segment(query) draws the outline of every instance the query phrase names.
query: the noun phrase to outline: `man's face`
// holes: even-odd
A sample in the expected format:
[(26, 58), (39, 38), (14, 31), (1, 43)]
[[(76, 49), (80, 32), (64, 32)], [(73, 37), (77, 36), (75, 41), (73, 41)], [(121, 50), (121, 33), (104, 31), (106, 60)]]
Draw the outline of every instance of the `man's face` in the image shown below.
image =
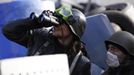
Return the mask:
[(71, 31), (69, 29), (67, 25), (63, 24), (55, 27), (54, 26), (54, 30), (52, 34), (52, 35), (58, 38), (67, 38), (71, 35)]
[(118, 57), (119, 61), (120, 62), (121, 62), (125, 59), (126, 55), (117, 47), (111, 44), (109, 44), (108, 47), (108, 51), (114, 54)]

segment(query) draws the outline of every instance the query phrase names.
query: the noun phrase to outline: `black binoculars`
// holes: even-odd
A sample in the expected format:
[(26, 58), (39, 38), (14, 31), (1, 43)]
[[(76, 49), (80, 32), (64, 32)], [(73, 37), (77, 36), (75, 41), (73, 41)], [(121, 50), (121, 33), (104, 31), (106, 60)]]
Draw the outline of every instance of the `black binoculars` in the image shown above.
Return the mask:
[(37, 22), (45, 27), (58, 26), (60, 23), (57, 17), (53, 16), (54, 15), (50, 15), (47, 13), (45, 12), (47, 11), (43, 12), (42, 13), (40, 16), (37, 16), (33, 11), (30, 15), (30, 19), (32, 19), (32, 20)]

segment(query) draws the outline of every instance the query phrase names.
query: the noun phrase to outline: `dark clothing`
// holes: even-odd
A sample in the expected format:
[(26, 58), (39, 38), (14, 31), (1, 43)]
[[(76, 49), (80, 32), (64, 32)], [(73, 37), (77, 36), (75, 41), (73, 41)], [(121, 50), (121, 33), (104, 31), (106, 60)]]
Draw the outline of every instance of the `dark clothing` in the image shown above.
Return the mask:
[(90, 62), (89, 61), (85, 56), (81, 55), (76, 64), (76, 68), (75, 66), (74, 70), (71, 75), (91, 75), (90, 72), (90, 65), (89, 67), (90, 64), (86, 62)]
[[(69, 63), (70, 66), (76, 54), (76, 53), (71, 51), (74, 51), (71, 49), (73, 49), (70, 45), (70, 48), (65, 47), (58, 42), (57, 38), (56, 38), (49, 34), (49, 31), (47, 30), (37, 23), (27, 18), (28, 19), (22, 19), (14, 21), (11, 22), (4, 26), (3, 30), (3, 34), (9, 39), (15, 42), (28, 48), (28, 54), (29, 56), (33, 55), (37, 55), (52, 54), (56, 54), (65, 53), (68, 55)], [(82, 54), (76, 64), (76, 68), (75, 66), (73, 73), (72, 71), (72, 75), (90, 75), (90, 61), (83, 55)]]
[(110, 68), (105, 72), (103, 72), (105, 73), (101, 75), (134, 75), (134, 61), (126, 61), (126, 62), (120, 65), (119, 67), (115, 68)]

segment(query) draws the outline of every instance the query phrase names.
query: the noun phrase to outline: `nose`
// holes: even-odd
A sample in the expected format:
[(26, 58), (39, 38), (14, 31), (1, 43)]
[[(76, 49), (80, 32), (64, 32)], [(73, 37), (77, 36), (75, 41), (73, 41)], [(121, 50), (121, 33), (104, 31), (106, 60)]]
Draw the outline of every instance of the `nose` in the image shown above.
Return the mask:
[(108, 51), (112, 53), (114, 53), (114, 48), (112, 47), (108, 47)]

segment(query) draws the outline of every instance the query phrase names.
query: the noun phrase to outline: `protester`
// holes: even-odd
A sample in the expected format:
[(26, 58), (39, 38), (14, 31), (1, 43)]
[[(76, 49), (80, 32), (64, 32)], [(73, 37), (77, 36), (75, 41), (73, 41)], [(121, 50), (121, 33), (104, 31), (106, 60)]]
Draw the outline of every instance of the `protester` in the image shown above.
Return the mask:
[[(60, 19), (64, 22), (60, 22), (59, 25), (55, 25), (52, 23), (48, 24), (49, 22), (42, 23), (37, 17), (35, 18), (30, 17), (22, 19), (17, 19), (19, 20), (12, 21), (5, 25), (3, 29), (3, 34), (9, 39), (27, 48), (28, 48), (28, 56), (40, 55), (51, 54), (57, 54), (64, 53), (68, 55), (69, 64), (70, 70), (71, 75), (90, 75), (90, 62), (88, 58), (86, 56), (86, 51), (84, 47), (84, 45), (81, 41), (80, 38), (82, 35), (84, 31), (86, 23), (86, 19), (84, 15), (79, 10), (75, 9), (66, 10), (66, 8), (62, 8), (62, 7), (56, 10), (57, 13), (58, 11), (56, 18)], [(45, 15), (48, 17), (52, 16), (53, 15), (48, 12), (46, 10)], [(52, 26), (52, 30), (51, 28), (50, 31), (46, 30), (46, 27), (49, 27)], [(69, 16), (66, 16), (65, 12), (66, 13), (70, 13)], [(43, 12), (40, 16), (45, 14)], [(52, 24), (54, 25), (49, 25)], [(74, 61), (77, 60), (76, 62)]]
[(133, 70), (134, 64), (134, 35), (128, 32), (124, 31), (119, 31), (115, 33), (109, 38), (109, 39), (105, 41), (107, 50), (108, 50), (107, 53), (107, 58), (106, 63), (107, 63), (109, 67), (108, 70), (107, 70), (101, 75), (134, 75), (134, 68)]

